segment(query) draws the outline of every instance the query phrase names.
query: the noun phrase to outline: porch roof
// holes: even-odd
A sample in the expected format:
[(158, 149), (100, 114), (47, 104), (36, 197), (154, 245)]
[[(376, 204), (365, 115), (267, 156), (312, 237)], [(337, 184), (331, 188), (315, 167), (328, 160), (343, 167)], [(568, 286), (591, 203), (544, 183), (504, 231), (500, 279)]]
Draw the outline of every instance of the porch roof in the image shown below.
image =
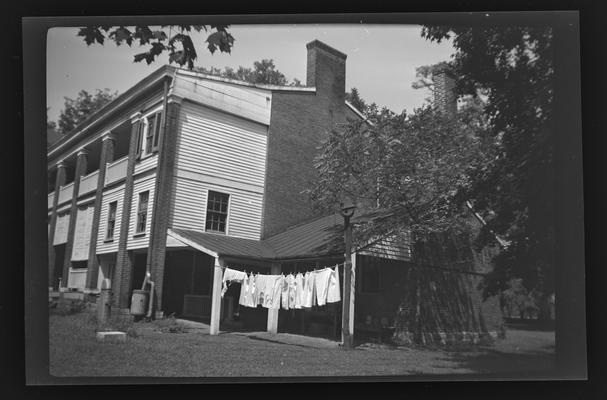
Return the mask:
[[(263, 240), (256, 240), (240, 238), (194, 230), (175, 228), (169, 229), (168, 234), (183, 243), (213, 256), (227, 256), (268, 260), (281, 260), (324, 257), (343, 254), (345, 250), (343, 235), (343, 217), (338, 214), (327, 215), (293, 226), (282, 232)], [(386, 210), (361, 213), (352, 219), (353, 225), (382, 217)]]

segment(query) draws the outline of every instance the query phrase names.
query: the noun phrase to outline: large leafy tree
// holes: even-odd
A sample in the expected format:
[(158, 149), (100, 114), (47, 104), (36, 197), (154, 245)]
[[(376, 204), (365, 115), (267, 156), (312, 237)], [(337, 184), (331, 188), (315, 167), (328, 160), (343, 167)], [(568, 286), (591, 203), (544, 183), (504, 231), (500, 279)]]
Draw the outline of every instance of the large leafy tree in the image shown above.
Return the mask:
[(176, 63), (181, 66), (185, 65), (190, 69), (194, 69), (194, 63), (198, 56), (192, 37), (192, 32), (208, 33), (205, 40), (206, 47), (212, 54), (217, 51), (230, 53), (235, 39), (228, 31), (229, 25), (173, 25), (151, 26), (144, 25), (132, 26), (105, 26), (101, 25), (81, 27), (78, 33), (88, 45), (96, 43), (103, 45), (107, 41), (111, 41), (119, 46), (123, 44), (130, 46), (134, 43), (140, 46), (147, 46), (149, 50), (134, 55), (134, 62), (140, 62), (144, 60), (149, 65), (160, 55), (165, 52), (169, 54), (169, 63)]
[(462, 195), (472, 200), (476, 210), (482, 214), (487, 222), (477, 243), (480, 247), (496, 239), (490, 232), (496, 233), (508, 241), (509, 245), (495, 259), (495, 268), (488, 281), (488, 292), (495, 293), (504, 288), (511, 278), (519, 277), (527, 288), (548, 295), (554, 290), (555, 206), (553, 85), (554, 78), (552, 29), (547, 26), (490, 26), (476, 27), (454, 26), (424, 26), (422, 36), (433, 41), (452, 39), (455, 52), (451, 65), (457, 77), (457, 90), (459, 94), (477, 95), (481, 89), (488, 99), (485, 111), (490, 126), (486, 133), (500, 145), (496, 157), (485, 164), (475, 166), (471, 171), (471, 185), (462, 188)]
[(240, 66), (236, 69), (227, 66), (222, 70), (218, 68), (214, 67), (207, 68), (203, 67), (195, 67), (194, 70), (207, 74), (221, 76), (226, 78), (244, 81), (252, 83), (267, 84), (283, 86), (302, 86), (302, 83), (296, 78), (291, 81), (288, 80), (284, 74), (277, 69), (272, 59), (264, 59), (260, 61), (255, 61), (252, 68)]
[(75, 99), (65, 97), (64, 109), (60, 113), (56, 126), (59, 134), (66, 134), (72, 131), (78, 124), (82, 122), (93, 113), (111, 101), (118, 96), (118, 92), (112, 92), (107, 88), (103, 90), (97, 89), (93, 95), (85, 90), (81, 90)]

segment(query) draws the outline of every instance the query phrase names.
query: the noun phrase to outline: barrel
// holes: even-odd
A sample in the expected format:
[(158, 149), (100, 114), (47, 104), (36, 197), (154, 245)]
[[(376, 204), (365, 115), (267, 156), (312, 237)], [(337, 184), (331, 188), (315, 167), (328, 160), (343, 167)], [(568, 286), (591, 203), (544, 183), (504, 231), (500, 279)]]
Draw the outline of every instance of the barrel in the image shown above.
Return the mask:
[(147, 303), (148, 299), (149, 292), (142, 290), (133, 290), (131, 302), (131, 307), (130, 314), (137, 316), (142, 316), (146, 314)]

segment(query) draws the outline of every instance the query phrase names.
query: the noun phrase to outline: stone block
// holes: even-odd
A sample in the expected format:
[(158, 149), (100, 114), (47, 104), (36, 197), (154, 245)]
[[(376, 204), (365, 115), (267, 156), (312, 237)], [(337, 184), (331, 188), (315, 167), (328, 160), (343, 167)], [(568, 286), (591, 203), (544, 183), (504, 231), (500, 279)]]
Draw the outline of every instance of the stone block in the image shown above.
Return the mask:
[(118, 343), (126, 343), (126, 333), (118, 331), (101, 331), (96, 333), (96, 337), (97, 341), (103, 342)]

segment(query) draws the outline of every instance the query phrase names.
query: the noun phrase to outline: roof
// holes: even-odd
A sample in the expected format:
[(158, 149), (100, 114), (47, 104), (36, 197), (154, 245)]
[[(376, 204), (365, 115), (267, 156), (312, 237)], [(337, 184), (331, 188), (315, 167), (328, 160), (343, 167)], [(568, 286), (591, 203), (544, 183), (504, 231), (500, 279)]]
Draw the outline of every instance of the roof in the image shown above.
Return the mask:
[[(170, 228), (167, 234), (189, 246), (213, 256), (227, 256), (260, 259), (265, 260), (280, 260), (313, 258), (343, 254), (345, 250), (343, 231), (343, 217), (339, 214), (333, 214), (317, 218), (294, 226), (282, 232), (263, 240), (246, 239), (194, 230), (177, 228)], [(382, 218), (391, 211), (387, 209), (362, 213), (352, 219), (352, 223), (362, 223), (375, 219)], [(363, 247), (367, 246), (371, 243), (366, 243)]]
[(225, 235), (208, 233), (200, 231), (194, 230), (175, 228), (170, 228), (168, 234), (178, 240), (192, 247), (211, 255), (216, 256), (250, 257), (260, 259), (267, 259), (272, 258), (273, 252), (261, 241), (234, 237)]

